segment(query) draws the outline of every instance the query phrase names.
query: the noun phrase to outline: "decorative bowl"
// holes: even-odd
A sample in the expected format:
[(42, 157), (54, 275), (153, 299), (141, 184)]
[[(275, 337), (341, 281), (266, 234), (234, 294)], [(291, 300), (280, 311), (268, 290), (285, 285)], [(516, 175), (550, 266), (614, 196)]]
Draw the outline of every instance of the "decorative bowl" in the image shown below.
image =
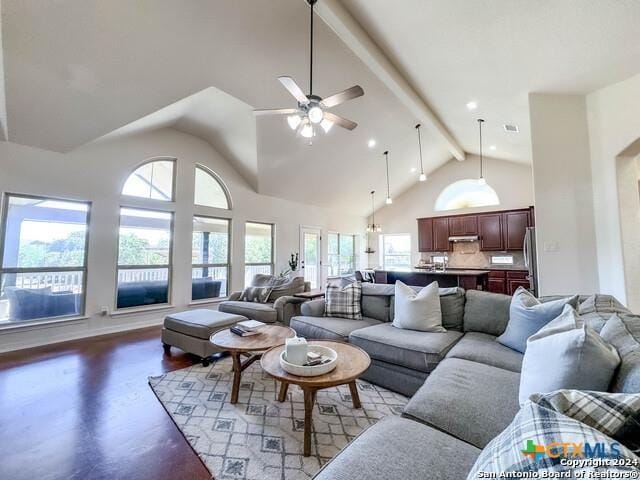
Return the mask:
[(337, 352), (330, 348), (324, 346), (311, 344), (307, 347), (309, 352), (313, 352), (331, 359), (329, 362), (321, 365), (309, 366), (298, 365), (287, 362), (286, 357), (286, 352), (283, 350), (280, 356), (280, 364), (283, 370), (293, 375), (308, 377), (323, 375), (332, 371), (337, 365)]

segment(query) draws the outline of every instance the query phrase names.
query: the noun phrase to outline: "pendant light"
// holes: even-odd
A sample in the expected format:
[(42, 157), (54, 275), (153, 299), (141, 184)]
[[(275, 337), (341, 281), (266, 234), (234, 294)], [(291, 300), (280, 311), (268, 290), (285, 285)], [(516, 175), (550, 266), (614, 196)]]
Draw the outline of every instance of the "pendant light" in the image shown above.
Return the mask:
[(421, 142), (421, 134), (420, 129), (421, 125), (417, 124), (415, 127), (417, 131), (418, 137), (419, 155), (420, 165), (420, 169), (419, 182), (423, 182), (427, 180), (427, 176), (424, 172), (423, 163), (422, 149)]
[[(375, 191), (370, 191), (372, 207), (371, 224), (368, 224), (366, 230), (367, 234), (369, 233), (378, 233), (382, 231), (381, 225), (375, 223), (375, 210), (374, 199)], [(364, 253), (370, 254), (374, 254), (375, 250), (370, 247), (369, 242), (369, 236), (367, 235), (367, 247)]]
[(384, 153), (386, 165), (386, 171), (387, 191), (387, 197), (385, 201), (386, 204), (389, 205), (393, 203), (393, 201), (390, 195), (389, 172), (388, 153), (390, 152), (386, 151)]
[(486, 185), (486, 181), (483, 175), (483, 146), (482, 131), (482, 127), (485, 119), (477, 119), (479, 127), (479, 137), (480, 151), (479, 149), (480, 157), (480, 175), (478, 180), (478, 184), (482, 185)]

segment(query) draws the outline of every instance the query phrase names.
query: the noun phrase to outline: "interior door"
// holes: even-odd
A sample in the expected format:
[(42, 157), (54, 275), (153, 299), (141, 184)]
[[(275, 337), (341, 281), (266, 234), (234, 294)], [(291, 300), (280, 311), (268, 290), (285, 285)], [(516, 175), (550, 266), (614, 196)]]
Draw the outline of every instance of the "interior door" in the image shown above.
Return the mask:
[(300, 267), (306, 281), (310, 282), (312, 289), (317, 289), (321, 287), (322, 283), (322, 251), (321, 242), (322, 238), (320, 228), (305, 227), (301, 227)]

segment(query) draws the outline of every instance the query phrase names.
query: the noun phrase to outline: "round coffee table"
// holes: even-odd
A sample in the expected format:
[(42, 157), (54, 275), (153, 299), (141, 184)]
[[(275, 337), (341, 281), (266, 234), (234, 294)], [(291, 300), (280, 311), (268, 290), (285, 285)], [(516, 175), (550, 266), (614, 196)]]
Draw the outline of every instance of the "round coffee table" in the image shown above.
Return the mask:
[[(233, 333), (228, 329), (222, 330), (213, 334), (210, 338), (211, 343), (221, 349), (230, 353), (233, 361), (233, 369), (234, 375), (231, 398), (231, 404), (237, 403), (240, 383), (242, 371), (262, 356), (262, 352), (276, 346), (284, 345), (286, 339), (295, 336), (295, 331), (288, 327), (276, 325), (265, 325), (259, 329), (259, 334), (242, 337)], [(248, 358), (244, 361), (240, 360), (242, 355)]]
[(355, 380), (366, 371), (371, 362), (369, 355), (363, 350), (356, 346), (346, 343), (331, 341), (312, 340), (307, 343), (314, 345), (321, 345), (331, 348), (337, 352), (338, 356), (337, 365), (335, 369), (326, 374), (313, 377), (305, 377), (293, 375), (286, 372), (280, 367), (280, 355), (285, 347), (283, 345), (274, 347), (263, 354), (261, 361), (263, 370), (281, 382), (278, 401), (283, 402), (285, 401), (289, 384), (297, 385), (303, 390), (305, 410), (304, 431), (304, 456), (309, 456), (311, 452), (311, 438), (312, 412), (318, 390), (348, 384), (350, 391), (354, 408), (361, 408), (360, 401)]

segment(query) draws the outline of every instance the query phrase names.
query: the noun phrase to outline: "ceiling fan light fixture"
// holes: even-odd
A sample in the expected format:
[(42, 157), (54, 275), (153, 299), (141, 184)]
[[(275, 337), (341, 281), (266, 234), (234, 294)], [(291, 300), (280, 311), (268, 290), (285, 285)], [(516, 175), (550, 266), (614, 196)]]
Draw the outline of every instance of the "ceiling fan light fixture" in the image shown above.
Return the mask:
[(325, 133), (328, 133), (330, 131), (334, 124), (332, 121), (325, 119), (324, 118), (320, 124), (320, 125), (323, 129)]
[(300, 135), (305, 138), (312, 138), (314, 135), (314, 131), (313, 127), (307, 119), (304, 123), (303, 121), (301, 128), (300, 126)]
[(419, 177), (419, 181), (422, 182), (426, 181), (427, 179), (427, 178), (426, 174), (422, 173), (421, 173)]
[(311, 122), (317, 124), (321, 123), (324, 117), (324, 113), (322, 109), (318, 105), (311, 107), (308, 112), (308, 117)]
[(296, 114), (295, 115), (291, 115), (287, 117), (287, 121), (289, 126), (292, 130), (296, 130), (300, 124), (302, 120), (300, 116)]

